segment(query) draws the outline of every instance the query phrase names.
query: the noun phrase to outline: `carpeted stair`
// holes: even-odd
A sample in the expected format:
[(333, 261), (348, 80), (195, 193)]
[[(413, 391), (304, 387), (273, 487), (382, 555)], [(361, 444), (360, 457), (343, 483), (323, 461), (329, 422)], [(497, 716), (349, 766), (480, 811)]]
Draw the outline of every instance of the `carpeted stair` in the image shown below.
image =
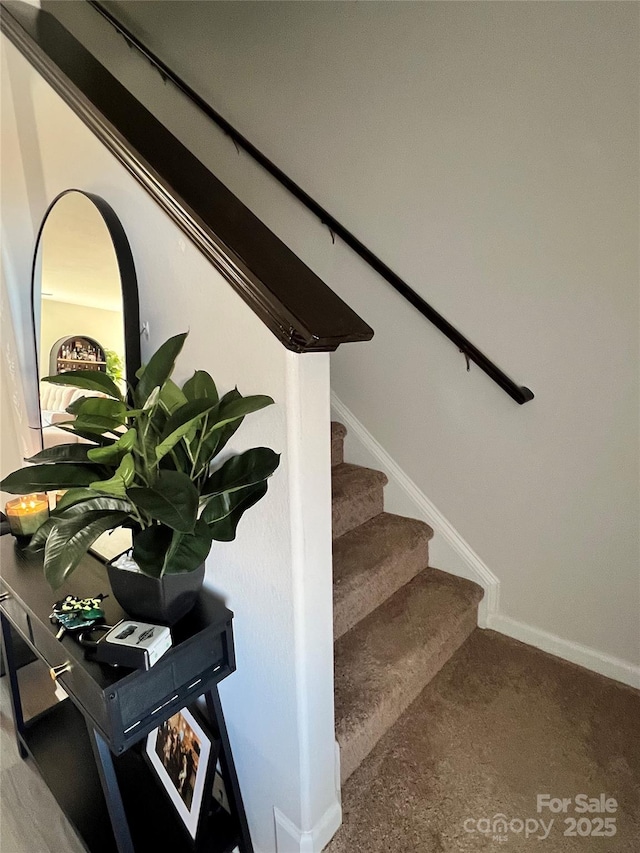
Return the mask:
[(333, 539), (336, 734), (341, 750), (341, 775), (344, 782), (398, 718), (472, 632), (477, 623), (477, 608), (483, 593), (480, 586), (428, 567), (428, 544), (434, 532), (425, 523), (383, 512), (383, 490), (388, 478), (383, 473), (344, 462), (345, 426), (332, 422), (331, 442), (333, 493)]

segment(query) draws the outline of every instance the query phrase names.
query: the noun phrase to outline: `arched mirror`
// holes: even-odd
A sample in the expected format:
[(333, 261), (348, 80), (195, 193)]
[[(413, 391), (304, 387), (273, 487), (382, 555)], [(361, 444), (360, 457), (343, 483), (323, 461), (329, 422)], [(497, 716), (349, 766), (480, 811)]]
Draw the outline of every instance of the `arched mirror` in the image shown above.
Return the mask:
[(74, 437), (56, 425), (69, 419), (66, 409), (75, 398), (89, 393), (69, 386), (40, 382), (42, 377), (75, 369), (91, 369), (105, 372), (124, 388), (127, 381), (133, 383), (140, 364), (139, 315), (137, 285), (131, 250), (122, 226), (111, 207), (99, 196), (73, 189), (60, 194), (48, 208), (39, 231), (33, 263), (32, 294), (33, 317), (39, 384), (39, 398), (43, 448), (72, 441)]

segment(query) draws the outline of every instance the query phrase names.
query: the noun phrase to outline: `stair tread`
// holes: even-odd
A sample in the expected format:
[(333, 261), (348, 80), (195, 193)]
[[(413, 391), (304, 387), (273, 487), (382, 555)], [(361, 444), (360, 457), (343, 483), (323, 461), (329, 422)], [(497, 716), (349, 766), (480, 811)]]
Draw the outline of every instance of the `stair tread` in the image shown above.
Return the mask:
[(430, 568), (423, 571), (335, 643), (335, 694), (336, 732), (341, 743), (351, 733), (362, 726), (380, 701), (388, 701), (402, 692), (404, 683), (419, 681), (421, 690), (432, 676), (421, 682), (424, 662), (431, 656), (436, 656), (460, 622), (477, 606), (483, 595), (482, 589), (474, 583)]
[(366, 490), (377, 484), (386, 485), (389, 479), (383, 472), (361, 466), (343, 462), (332, 469), (332, 497), (334, 501), (350, 496), (359, 490)]
[(333, 545), (334, 638), (338, 638), (395, 592), (428, 565), (428, 544), (433, 535), (433, 530), (424, 522), (388, 513), (382, 512), (363, 524), (335, 539)]
[(333, 549), (334, 585), (339, 586), (356, 581), (358, 576), (367, 576), (373, 566), (397, 554), (398, 548), (411, 543), (417, 539), (426, 544), (433, 536), (433, 530), (425, 522), (389, 513), (383, 512), (357, 528), (334, 540)]

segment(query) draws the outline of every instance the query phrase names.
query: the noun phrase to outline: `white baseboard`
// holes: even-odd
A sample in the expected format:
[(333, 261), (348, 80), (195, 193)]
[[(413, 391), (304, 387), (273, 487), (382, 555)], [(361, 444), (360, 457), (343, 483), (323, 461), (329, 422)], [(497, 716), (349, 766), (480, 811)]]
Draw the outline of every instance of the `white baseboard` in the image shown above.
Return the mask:
[(562, 638), (538, 628), (518, 621), (499, 613), (495, 613), (490, 615), (487, 627), (558, 657), (625, 684), (640, 689), (640, 667), (618, 658), (613, 657), (586, 646)]
[(329, 842), (340, 826), (342, 821), (342, 811), (340, 802), (335, 802), (311, 830), (304, 831), (299, 828), (276, 807), (274, 807), (274, 812), (276, 835), (276, 847), (277, 853), (320, 853)]
[(390, 511), (424, 520), (434, 531), (434, 538), (430, 544), (430, 560), (438, 569), (473, 581), (483, 588), (485, 594), (479, 608), (478, 623), (480, 627), (487, 627), (490, 616), (498, 611), (500, 582), (454, 527), (402, 469), (396, 463), (387, 452), (332, 391), (331, 404), (336, 417), (348, 430), (346, 441), (350, 463), (373, 465), (387, 475), (389, 483), (385, 490), (385, 507)]
[(341, 761), (340, 746), (336, 738), (334, 745), (334, 782), (336, 794), (336, 799), (341, 806)]

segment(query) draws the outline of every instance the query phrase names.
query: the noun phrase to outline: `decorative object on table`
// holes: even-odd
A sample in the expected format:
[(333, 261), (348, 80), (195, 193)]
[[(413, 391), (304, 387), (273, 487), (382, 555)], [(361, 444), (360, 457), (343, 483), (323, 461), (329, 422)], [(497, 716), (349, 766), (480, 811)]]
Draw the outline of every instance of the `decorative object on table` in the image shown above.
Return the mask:
[[(89, 391), (100, 390), (106, 397), (86, 397), (74, 402), (66, 411), (74, 418), (59, 426), (87, 442), (59, 445), (41, 451), (28, 461), (35, 464), (12, 473), (0, 483), (0, 489), (15, 493), (31, 492), (35, 486), (46, 489), (69, 489), (46, 522), (35, 532), (30, 548), (45, 548), (44, 573), (53, 588), (57, 588), (77, 566), (84, 553), (101, 534), (122, 525), (132, 529), (134, 545), (132, 555), (139, 572), (125, 571), (116, 596), (126, 611), (123, 590), (135, 577), (134, 602), (137, 618), (157, 619), (143, 612), (146, 594), (137, 588), (141, 579), (152, 587), (169, 576), (200, 572), (214, 540), (233, 541), (242, 514), (267, 494), (267, 481), (279, 464), (279, 455), (267, 447), (258, 447), (228, 457), (218, 465), (219, 456), (246, 416), (274, 403), (271, 397), (260, 395), (243, 397), (235, 388), (219, 398), (213, 378), (204, 371), (197, 371), (181, 388), (170, 378), (187, 333), (167, 340), (137, 373), (138, 382), (126, 401), (118, 387), (105, 373), (80, 370), (45, 378), (48, 382), (72, 385)], [(173, 621), (188, 611), (198, 597), (179, 591), (182, 613), (173, 608), (161, 621)]]
[(196, 840), (199, 826), (204, 816), (202, 806), (204, 793), (209, 795), (219, 747), (219, 741), (212, 742), (192, 712), (184, 708), (148, 735), (146, 746), (146, 755), (158, 778), (192, 838)]
[(47, 495), (43, 493), (32, 493), (6, 503), (5, 510), (11, 534), (21, 539), (25, 540), (32, 536), (49, 517), (49, 503)]
[(105, 618), (105, 613), (102, 607), (102, 602), (108, 595), (100, 594), (94, 597), (80, 599), (72, 595), (68, 595), (63, 599), (54, 604), (50, 619), (54, 625), (59, 625), (59, 630), (56, 636), (59, 640), (67, 632), (76, 632), (101, 624)]
[[(99, 663), (136, 669), (148, 670), (172, 647), (172, 640), (169, 628), (159, 625), (129, 620), (123, 620), (115, 626), (99, 626), (79, 634), (78, 640), (85, 648), (86, 657)], [(103, 636), (96, 638), (90, 635), (101, 632)]]
[(157, 578), (141, 573), (131, 551), (129, 551), (106, 563), (108, 578), (114, 595), (125, 611), (134, 618), (149, 619), (173, 624), (191, 608), (200, 591), (204, 579), (205, 567), (204, 562), (193, 571), (174, 573), (167, 573)]

